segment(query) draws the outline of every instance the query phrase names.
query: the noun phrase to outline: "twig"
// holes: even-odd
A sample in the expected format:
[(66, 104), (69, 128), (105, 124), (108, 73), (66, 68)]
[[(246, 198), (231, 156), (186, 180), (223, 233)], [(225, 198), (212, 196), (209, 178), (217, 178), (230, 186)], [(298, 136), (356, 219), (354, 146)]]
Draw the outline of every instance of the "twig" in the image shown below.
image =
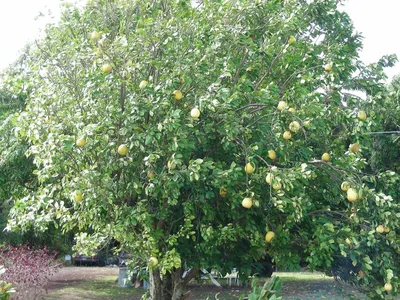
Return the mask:
[(371, 132), (361, 133), (365, 135), (380, 134), (400, 134), (400, 131), (383, 131), (379, 132)]
[(316, 210), (311, 212), (310, 212), (307, 214), (308, 216), (321, 213), (329, 213), (339, 215), (349, 220), (351, 219), (346, 215), (342, 213), (336, 211), (324, 210)]
[(271, 63), (271, 64), (264, 75), (263, 75), (259, 81), (256, 85), (254, 89), (256, 91), (265, 79), (269, 74), (273, 67), (276, 63), (278, 60), (278, 59), (282, 57), (284, 53), (283, 52), (285, 48), (282, 48), (279, 54), (275, 57)]
[(271, 113), (271, 114), (262, 115), (262, 116), (258, 118), (253, 122), (246, 126), (246, 128), (248, 128), (260, 121), (260, 120), (269, 116), (275, 115), (275, 113)]
[(245, 63), (248, 55), (248, 51), (246, 48), (243, 56), (240, 62), (240, 64), (236, 71), (236, 72), (233, 79), (233, 83), (235, 84), (237, 83), (240, 72), (240, 71)]

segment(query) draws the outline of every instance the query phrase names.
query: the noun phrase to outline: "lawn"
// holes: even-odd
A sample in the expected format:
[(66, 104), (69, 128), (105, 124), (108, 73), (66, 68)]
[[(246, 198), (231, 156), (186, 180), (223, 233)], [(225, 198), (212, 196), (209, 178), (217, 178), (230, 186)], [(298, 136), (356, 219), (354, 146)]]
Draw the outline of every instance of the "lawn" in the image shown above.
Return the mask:
[(116, 282), (116, 276), (104, 276), (99, 278), (80, 282), (74, 285), (63, 288), (56, 291), (43, 298), (48, 300), (65, 299), (123, 299), (131, 299), (133, 300), (140, 299), (143, 292), (143, 290), (137, 289), (129, 289), (119, 288)]
[[(338, 284), (330, 277), (325, 276), (318, 273), (284, 273), (280, 272), (275, 274), (281, 278), (283, 283), (283, 289), (282, 293), (283, 299), (295, 300), (312, 299), (328, 299), (332, 300), (347, 299), (366, 299), (354, 289), (346, 285)], [(96, 299), (103, 300), (122, 299), (139, 300), (144, 292), (144, 289), (126, 289), (117, 287), (116, 275), (108, 275), (92, 279), (80, 281), (54, 290), (43, 298), (47, 300), (64, 299)], [(226, 286), (226, 279), (219, 281), (225, 285), (221, 288), (210, 285), (205, 281), (201, 283), (197, 283), (190, 286), (192, 293), (192, 299), (198, 300), (215, 299), (223, 300), (238, 299), (242, 294), (246, 294), (250, 291), (250, 287), (242, 288), (244, 287)], [(260, 278), (260, 285), (265, 280)]]

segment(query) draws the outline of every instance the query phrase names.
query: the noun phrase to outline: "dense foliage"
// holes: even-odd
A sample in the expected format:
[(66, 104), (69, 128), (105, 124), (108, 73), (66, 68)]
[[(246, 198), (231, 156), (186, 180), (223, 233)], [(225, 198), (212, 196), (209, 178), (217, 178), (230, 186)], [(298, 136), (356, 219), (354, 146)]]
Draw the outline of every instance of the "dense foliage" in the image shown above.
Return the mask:
[[(382, 297), (390, 287), (397, 292), (400, 257), (399, 228), (400, 206), (389, 193), (398, 175), (385, 169), (376, 172), (370, 167), (372, 132), (384, 117), (372, 112), (385, 88), (382, 83), (384, 67), (392, 65), (396, 58), (389, 56), (370, 66), (364, 66), (357, 57), (361, 47), (360, 36), (354, 33), (349, 17), (337, 9), (338, 1), (331, 0), (301, 1), (204, 1), (194, 8), (188, 0), (170, 1), (153, 1), (93, 0), (83, 10), (66, 5), (60, 24), (47, 27), (47, 36), (30, 50), (25, 72), (31, 89), (25, 111), (19, 116), (15, 130), (29, 145), (28, 154), (35, 164), (38, 186), (15, 202), (9, 228), (33, 228), (43, 230), (56, 225), (67, 231), (81, 232), (78, 243), (94, 245), (91, 241), (112, 238), (133, 253), (136, 260), (150, 264), (151, 299), (185, 299), (184, 286), (203, 267), (229, 270), (236, 265), (244, 274), (249, 272), (251, 263), (269, 252), (280, 268), (295, 269), (301, 264), (327, 271), (358, 284), (376, 297)], [(350, 93), (349, 88), (364, 91), (369, 98), (365, 101)], [(184, 268), (192, 270), (182, 279)]]

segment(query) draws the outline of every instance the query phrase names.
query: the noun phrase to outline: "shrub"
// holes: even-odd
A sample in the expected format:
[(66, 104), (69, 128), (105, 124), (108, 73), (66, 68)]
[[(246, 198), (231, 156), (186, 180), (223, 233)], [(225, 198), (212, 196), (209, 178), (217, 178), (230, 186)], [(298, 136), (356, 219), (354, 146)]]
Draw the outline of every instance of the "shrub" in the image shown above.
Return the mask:
[(61, 265), (57, 265), (55, 262), (56, 252), (49, 251), (46, 247), (38, 249), (34, 249), (27, 245), (20, 245), (16, 247), (9, 246), (0, 248), (0, 265), (3, 265), (8, 271), (2, 274), (2, 279), (15, 285), (17, 290), (14, 298), (21, 299), (38, 299), (43, 293), (50, 277), (58, 271)]
[(281, 294), (282, 283), (279, 277), (274, 276), (270, 279), (268, 279), (262, 287), (258, 286), (256, 277), (252, 282), (252, 293), (247, 296), (249, 297), (242, 298), (240, 299), (249, 300), (278, 300), (282, 299)]

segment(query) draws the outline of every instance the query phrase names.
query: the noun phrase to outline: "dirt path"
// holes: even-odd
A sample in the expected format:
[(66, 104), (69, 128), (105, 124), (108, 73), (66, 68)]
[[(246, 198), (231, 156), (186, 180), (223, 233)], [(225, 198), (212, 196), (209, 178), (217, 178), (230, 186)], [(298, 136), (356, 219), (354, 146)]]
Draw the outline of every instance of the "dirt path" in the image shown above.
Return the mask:
[(51, 278), (47, 288), (48, 293), (71, 286), (75, 285), (87, 280), (91, 280), (96, 279), (100, 277), (107, 276), (115, 276), (117, 280), (119, 269), (116, 267), (64, 267), (56, 274)]

